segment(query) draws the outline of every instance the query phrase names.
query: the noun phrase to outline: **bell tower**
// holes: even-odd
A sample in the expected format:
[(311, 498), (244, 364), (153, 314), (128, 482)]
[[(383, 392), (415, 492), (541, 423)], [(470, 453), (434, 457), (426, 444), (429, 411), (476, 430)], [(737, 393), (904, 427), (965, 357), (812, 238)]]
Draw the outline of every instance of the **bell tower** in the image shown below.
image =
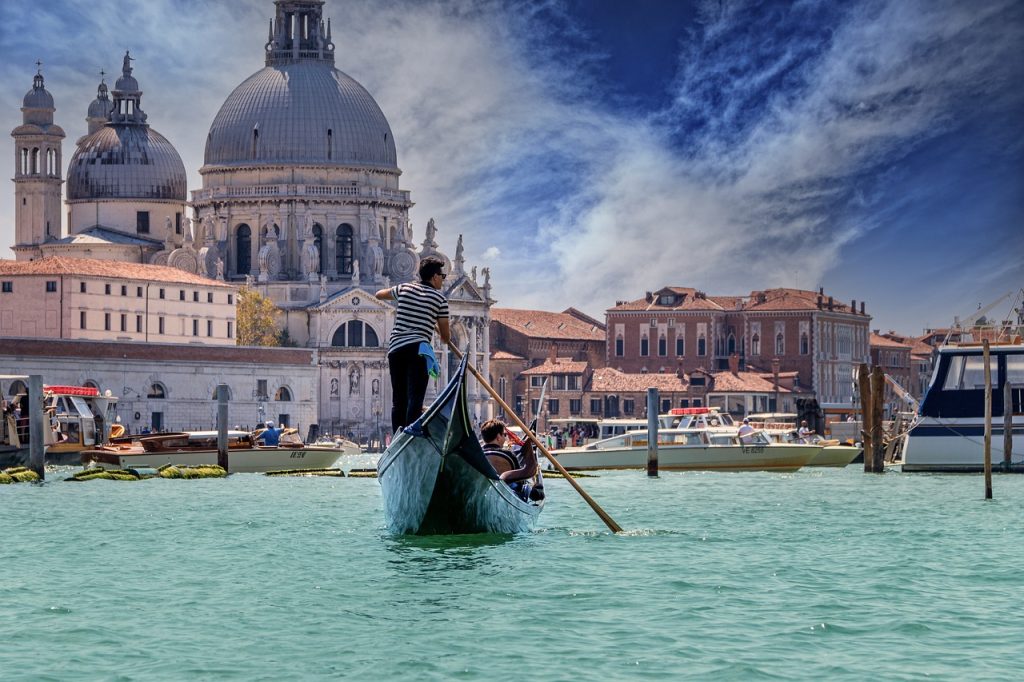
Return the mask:
[(33, 88), (24, 97), (22, 109), (24, 123), (13, 130), (15, 160), (15, 244), (12, 248), (17, 260), (34, 260), (42, 257), (38, 245), (50, 240), (61, 238), (61, 198), (62, 172), (61, 142), (65, 135), (64, 131), (53, 122), (54, 104), (52, 96), (45, 89), (43, 76), (40, 69), (33, 79)]

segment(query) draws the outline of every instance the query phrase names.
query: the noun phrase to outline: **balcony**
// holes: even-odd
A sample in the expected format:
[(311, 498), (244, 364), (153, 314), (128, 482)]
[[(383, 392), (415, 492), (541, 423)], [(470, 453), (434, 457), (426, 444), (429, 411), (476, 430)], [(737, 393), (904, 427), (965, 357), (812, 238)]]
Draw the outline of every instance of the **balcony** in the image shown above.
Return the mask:
[(286, 198), (290, 199), (301, 198), (313, 199), (318, 198), (352, 198), (370, 201), (383, 201), (411, 205), (409, 191), (357, 185), (315, 185), (293, 184), (273, 184), (269, 185), (223, 186), (196, 190), (192, 191), (192, 202), (196, 204), (220, 200), (239, 199)]

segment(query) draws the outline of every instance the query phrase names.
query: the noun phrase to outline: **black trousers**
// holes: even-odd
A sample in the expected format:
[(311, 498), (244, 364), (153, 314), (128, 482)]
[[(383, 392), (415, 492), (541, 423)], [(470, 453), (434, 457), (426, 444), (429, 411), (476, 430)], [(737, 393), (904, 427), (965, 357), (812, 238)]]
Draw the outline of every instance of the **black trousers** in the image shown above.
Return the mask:
[(388, 355), (388, 360), (392, 391), (392, 409), (391, 416), (393, 433), (414, 422), (421, 414), (428, 381), (426, 359), (418, 353), (419, 343), (404, 345)]

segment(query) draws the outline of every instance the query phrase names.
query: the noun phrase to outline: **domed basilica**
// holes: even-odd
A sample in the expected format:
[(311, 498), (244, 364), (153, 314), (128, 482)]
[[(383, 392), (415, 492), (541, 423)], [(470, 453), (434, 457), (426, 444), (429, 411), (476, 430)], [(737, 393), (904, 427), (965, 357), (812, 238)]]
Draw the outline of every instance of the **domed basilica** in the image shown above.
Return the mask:
[[(373, 297), (376, 289), (415, 279), (420, 259), (431, 255), (445, 261), (450, 271), (445, 292), (449, 299), (453, 339), (487, 375), (490, 272), (465, 269), (461, 235), (453, 260), (439, 251), (433, 219), (417, 248), (409, 219), (410, 191), (401, 188), (395, 140), (385, 115), (364, 86), (336, 68), (330, 21), (323, 18), (323, 0), (277, 0), (264, 49), (265, 65), (232, 91), (213, 120), (206, 139), (201, 187), (186, 200), (186, 170), (175, 148), (149, 124), (129, 53), (124, 55), (121, 74), (110, 93), (103, 82), (88, 109), (88, 134), (78, 140), (67, 171), (67, 234), (60, 234), (60, 140), (65, 133), (53, 123), (53, 101), (39, 73), (23, 105), (25, 124), (11, 133), (27, 158), (17, 161), (16, 255), (19, 260), (62, 255), (164, 264), (210, 277), (247, 285), (270, 297), (282, 311), (280, 323), (293, 343), (318, 349), (321, 429), (344, 432), (372, 420), (389, 421), (390, 391), (386, 367), (386, 343), (394, 318), (394, 307)], [(490, 411), (478, 386), (471, 397), (476, 418), (485, 419)]]

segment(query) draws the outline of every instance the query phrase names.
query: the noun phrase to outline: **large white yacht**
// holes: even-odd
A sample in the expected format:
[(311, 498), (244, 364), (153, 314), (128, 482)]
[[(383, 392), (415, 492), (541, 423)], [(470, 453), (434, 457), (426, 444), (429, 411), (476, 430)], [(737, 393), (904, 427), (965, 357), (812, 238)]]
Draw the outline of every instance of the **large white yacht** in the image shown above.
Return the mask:
[[(929, 388), (921, 405), (919, 420), (908, 433), (903, 456), (903, 472), (969, 472), (982, 470), (984, 462), (984, 427), (985, 383), (982, 346), (978, 344), (941, 346)], [(1018, 342), (990, 346), (990, 357), (992, 396), (992, 427), (991, 458), (994, 470), (999, 471), (1004, 462), (1004, 409), (1011, 409), (1013, 424), (1011, 449), (1012, 455), (1011, 470), (1024, 471), (1024, 416), (1022, 408), (1022, 395), (1024, 391), (1024, 345)], [(1011, 387), (1011, 406), (1004, 405), (1004, 386), (1008, 382)]]

